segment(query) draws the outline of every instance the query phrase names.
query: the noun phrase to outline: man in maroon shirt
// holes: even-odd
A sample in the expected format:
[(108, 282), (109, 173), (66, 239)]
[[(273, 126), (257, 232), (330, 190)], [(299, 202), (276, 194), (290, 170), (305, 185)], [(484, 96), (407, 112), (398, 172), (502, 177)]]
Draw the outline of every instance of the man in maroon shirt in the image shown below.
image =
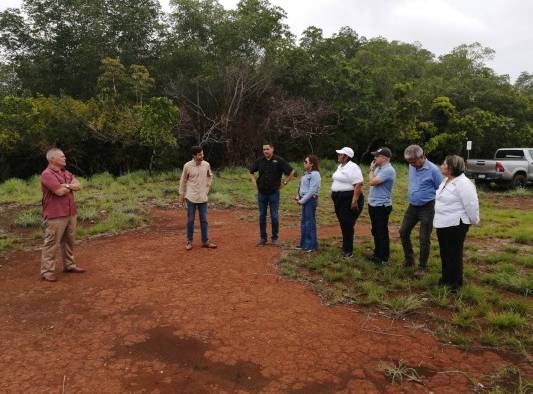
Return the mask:
[(41, 179), (43, 216), (45, 221), (45, 227), (44, 242), (42, 250), (41, 269), (41, 276), (43, 280), (53, 282), (57, 280), (55, 274), (55, 255), (59, 246), (61, 250), (63, 261), (63, 271), (69, 273), (82, 273), (86, 271), (82, 268), (75, 265), (73, 251), (75, 238), (76, 220), (76, 205), (74, 199), (74, 192), (80, 190), (80, 183), (70, 171), (65, 170), (66, 158), (63, 152), (56, 148), (48, 150), (46, 155), (49, 165), (41, 174)]

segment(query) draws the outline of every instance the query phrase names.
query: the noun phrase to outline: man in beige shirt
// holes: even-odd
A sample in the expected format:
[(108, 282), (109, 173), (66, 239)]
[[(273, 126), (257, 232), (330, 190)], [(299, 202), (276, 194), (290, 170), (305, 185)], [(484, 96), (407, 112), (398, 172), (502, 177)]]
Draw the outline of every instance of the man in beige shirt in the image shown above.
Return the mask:
[(192, 160), (185, 164), (181, 175), (179, 189), (179, 205), (184, 207), (184, 200), (186, 200), (187, 214), (187, 237), (186, 250), (192, 250), (195, 214), (197, 208), (198, 209), (200, 222), (202, 245), (207, 248), (217, 248), (216, 244), (209, 242), (208, 234), (207, 207), (208, 195), (213, 179), (213, 175), (208, 162), (203, 160), (204, 156), (202, 148), (198, 146), (191, 147)]

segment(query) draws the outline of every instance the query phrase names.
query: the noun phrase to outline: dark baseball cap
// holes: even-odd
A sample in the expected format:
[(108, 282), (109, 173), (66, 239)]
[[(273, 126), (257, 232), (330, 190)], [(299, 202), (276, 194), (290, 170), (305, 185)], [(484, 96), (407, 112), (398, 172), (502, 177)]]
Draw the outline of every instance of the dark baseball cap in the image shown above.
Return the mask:
[(377, 150), (370, 153), (374, 156), (378, 156), (381, 155), (386, 157), (391, 158), (392, 154), (391, 150), (389, 148), (385, 147), (382, 147)]

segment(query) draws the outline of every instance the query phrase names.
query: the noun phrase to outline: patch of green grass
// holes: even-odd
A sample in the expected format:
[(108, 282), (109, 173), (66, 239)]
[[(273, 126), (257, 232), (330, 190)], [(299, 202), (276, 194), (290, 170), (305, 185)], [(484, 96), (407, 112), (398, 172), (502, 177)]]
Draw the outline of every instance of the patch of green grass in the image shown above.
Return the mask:
[(480, 332), (480, 343), (485, 346), (489, 346), (494, 347), (498, 345), (499, 343), (499, 336), (491, 329), (485, 329)]
[(484, 274), (481, 278), (482, 282), (494, 285), (513, 292), (527, 296), (533, 291), (533, 274), (518, 271), (512, 266), (511, 269), (505, 270), (505, 269), (498, 272)]
[(381, 302), (386, 292), (383, 287), (375, 283), (369, 281), (365, 281), (360, 284), (361, 289), (363, 290), (366, 295), (366, 299), (361, 301), (361, 303), (368, 304), (376, 304)]
[(97, 207), (85, 204), (83, 204), (78, 208), (77, 212), (77, 216), (78, 220), (83, 222), (96, 220), (99, 216), (99, 211)]
[(23, 180), (15, 178), (9, 179), (0, 184), (0, 203), (14, 202), (20, 204), (35, 204), (39, 202), (41, 198), (40, 179), (37, 175), (27, 180)]
[(13, 237), (8, 236), (4, 238), (0, 238), (0, 251), (2, 251), (6, 250), (10, 248), (15, 244), (16, 241), (17, 240)]
[(90, 178), (90, 186), (99, 189), (106, 189), (116, 182), (113, 176), (107, 172), (106, 172), (94, 175)]
[(402, 296), (386, 299), (388, 300), (383, 301), (383, 305), (390, 314), (394, 319), (399, 319), (413, 313), (421, 307), (423, 303), (421, 299), (415, 295), (410, 295), (406, 296)]
[(81, 235), (93, 235), (105, 233), (117, 233), (123, 230), (134, 228), (140, 226), (144, 221), (143, 217), (132, 213), (112, 212), (105, 220), (92, 226), (85, 230), (79, 228)]
[(503, 329), (516, 329), (524, 327), (526, 323), (526, 319), (521, 315), (519, 313), (506, 311), (507, 312), (490, 312), (486, 317), (487, 323), (496, 328)]
[(501, 308), (506, 311), (514, 312), (522, 316), (527, 317), (528, 313), (533, 313), (532, 301), (523, 301), (516, 299), (510, 299), (504, 301), (499, 304)]
[(485, 302), (488, 292), (486, 288), (478, 286), (472, 283), (468, 283), (459, 290), (458, 296), (461, 301), (479, 305)]
[(449, 341), (460, 348), (466, 350), (472, 347), (472, 338), (469, 336), (462, 334), (464, 333), (459, 333), (455, 332), (449, 337)]
[(489, 390), (489, 394), (506, 394), (510, 393), (517, 394), (531, 394), (533, 391), (533, 382), (523, 377), (520, 369), (515, 366), (503, 367), (499, 372), (498, 372), (492, 376), (488, 385)]
[(225, 207), (230, 207), (234, 206), (234, 201), (233, 197), (229, 194), (224, 193), (220, 192), (214, 192), (209, 195), (209, 201), (215, 204)]
[(445, 286), (437, 286), (429, 289), (429, 297), (431, 301), (436, 305), (442, 307), (446, 307), (450, 305), (452, 301), (450, 298), (451, 293), (449, 288)]
[(43, 220), (41, 212), (41, 209), (37, 208), (27, 209), (22, 211), (18, 213), (14, 220), (14, 224), (19, 227), (29, 228), (30, 227), (37, 227), (41, 225)]
[(282, 275), (287, 277), (291, 279), (295, 279), (299, 277), (298, 271), (294, 265), (290, 263), (287, 259), (283, 259), (280, 263), (279, 268)]
[(471, 307), (467, 306), (462, 306), (452, 317), (452, 324), (459, 327), (464, 328), (471, 328), (475, 320), (477, 313), (475, 309)]

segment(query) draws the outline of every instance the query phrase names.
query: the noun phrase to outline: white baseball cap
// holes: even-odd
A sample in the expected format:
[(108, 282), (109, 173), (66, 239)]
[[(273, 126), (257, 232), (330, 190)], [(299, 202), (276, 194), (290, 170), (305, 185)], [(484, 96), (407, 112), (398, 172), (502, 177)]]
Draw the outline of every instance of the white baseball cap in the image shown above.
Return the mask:
[(347, 147), (343, 147), (342, 149), (336, 151), (337, 154), (344, 154), (351, 158), (353, 158), (354, 154), (354, 152), (351, 148)]

